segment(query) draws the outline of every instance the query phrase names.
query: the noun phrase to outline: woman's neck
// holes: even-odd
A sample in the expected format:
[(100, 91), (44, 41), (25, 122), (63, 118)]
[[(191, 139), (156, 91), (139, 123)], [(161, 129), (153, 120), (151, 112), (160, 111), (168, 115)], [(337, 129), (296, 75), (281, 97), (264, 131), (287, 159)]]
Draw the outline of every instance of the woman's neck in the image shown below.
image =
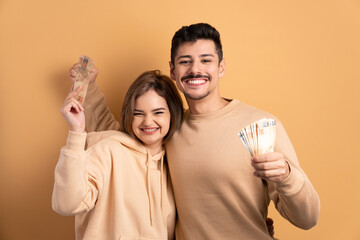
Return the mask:
[(146, 146), (146, 147), (149, 151), (152, 156), (154, 156), (158, 154), (162, 151), (162, 145), (158, 146), (160, 145), (155, 145), (157, 146)]

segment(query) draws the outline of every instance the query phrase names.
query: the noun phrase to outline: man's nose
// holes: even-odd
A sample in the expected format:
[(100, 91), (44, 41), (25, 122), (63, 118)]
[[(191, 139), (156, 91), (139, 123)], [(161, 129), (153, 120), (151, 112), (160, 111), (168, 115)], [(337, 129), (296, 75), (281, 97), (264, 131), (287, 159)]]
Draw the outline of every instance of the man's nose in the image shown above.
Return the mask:
[(190, 74), (196, 75), (200, 73), (200, 65), (197, 61), (193, 61), (190, 68)]

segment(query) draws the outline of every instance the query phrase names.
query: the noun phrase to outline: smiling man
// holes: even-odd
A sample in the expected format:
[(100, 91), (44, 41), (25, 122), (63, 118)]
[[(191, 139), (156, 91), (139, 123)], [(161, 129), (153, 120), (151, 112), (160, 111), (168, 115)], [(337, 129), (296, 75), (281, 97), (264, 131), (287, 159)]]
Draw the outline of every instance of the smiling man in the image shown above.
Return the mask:
[[(280, 214), (296, 226), (307, 230), (316, 224), (319, 214), (320, 205), (318, 196), (306, 175), (301, 169), (292, 145), (280, 121), (270, 114), (247, 105), (235, 99), (231, 100), (221, 97), (219, 90), (219, 79), (225, 75), (225, 66), (219, 32), (208, 24), (201, 23), (183, 27), (175, 33), (172, 42), (170, 70), (171, 78), (176, 81), (179, 90), (185, 95), (189, 108), (186, 113), (183, 125), (166, 146), (170, 171), (174, 190), (178, 214), (178, 219), (176, 227), (176, 239), (271, 239), (266, 228), (267, 209), (271, 199)], [(277, 134), (275, 152), (262, 155), (252, 158), (243, 145), (236, 133), (245, 126), (263, 118), (275, 118), (277, 123)]]
[[(212, 92), (219, 92), (217, 79), (216, 78), (211, 82), (213, 74), (221, 78), (224, 74), (225, 67), (223, 61), (219, 62), (218, 56), (215, 52), (215, 46), (213, 41), (200, 39), (195, 42), (186, 42), (179, 46), (174, 62), (170, 62), (171, 71), (171, 75), (175, 80), (179, 79), (178, 84), (179, 89), (183, 92), (188, 99), (193, 100), (201, 100), (208, 96)], [(175, 65), (177, 66), (175, 72)]]
[[(171, 78), (176, 81), (179, 90), (185, 95), (189, 108), (186, 112), (183, 124), (166, 145), (167, 156), (174, 192), (178, 215), (176, 227), (176, 239), (181, 240), (218, 240), (245, 239), (257, 240), (272, 239), (267, 228), (266, 221), (269, 204), (272, 200), (280, 214), (295, 226), (305, 229), (313, 227), (317, 222), (320, 210), (320, 203), (318, 195), (304, 172), (300, 167), (296, 154), (281, 122), (272, 115), (243, 103), (235, 99), (228, 99), (221, 97), (219, 89), (219, 79), (225, 75), (225, 66), (219, 32), (208, 24), (200, 23), (183, 27), (176, 32), (172, 40), (170, 71)], [(276, 139), (275, 152), (261, 155), (252, 158), (237, 135), (241, 128), (263, 118), (272, 118), (276, 120)], [(114, 129), (118, 125), (107, 107), (102, 94), (97, 90), (96, 85), (90, 84), (85, 109), (88, 130), (101, 130)]]

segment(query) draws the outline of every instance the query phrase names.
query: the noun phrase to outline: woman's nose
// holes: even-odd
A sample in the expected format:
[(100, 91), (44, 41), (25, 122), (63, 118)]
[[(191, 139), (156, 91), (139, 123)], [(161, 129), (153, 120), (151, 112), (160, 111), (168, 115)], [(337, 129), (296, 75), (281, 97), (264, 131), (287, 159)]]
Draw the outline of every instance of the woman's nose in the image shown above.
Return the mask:
[(150, 126), (153, 122), (153, 120), (151, 116), (147, 115), (147, 117), (146, 115), (143, 121), (143, 124), (146, 126)]

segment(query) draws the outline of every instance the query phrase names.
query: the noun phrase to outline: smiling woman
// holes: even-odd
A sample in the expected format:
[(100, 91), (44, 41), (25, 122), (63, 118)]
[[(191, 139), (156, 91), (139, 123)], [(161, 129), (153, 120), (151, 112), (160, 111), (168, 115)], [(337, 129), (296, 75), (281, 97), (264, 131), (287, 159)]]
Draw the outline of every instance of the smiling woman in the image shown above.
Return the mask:
[(139, 140), (149, 149), (151, 154), (155, 154), (161, 151), (161, 148), (163, 144), (163, 139), (167, 134), (169, 130), (170, 124), (170, 113), (165, 99), (161, 97), (153, 90), (149, 90), (144, 94), (136, 99), (133, 122), (132, 123), (132, 128), (134, 133)]
[(161, 143), (160, 146), (164, 143), (166, 143), (173, 134), (175, 130), (179, 128), (182, 120), (182, 116), (183, 112), (181, 99), (174, 83), (170, 78), (164, 75), (161, 75), (159, 71), (149, 71), (140, 75), (130, 87), (125, 97), (121, 113), (120, 130), (129, 134), (147, 145), (147, 141), (151, 138), (152, 145), (156, 137), (158, 143)]
[[(121, 115), (121, 131), (108, 131), (88, 134), (84, 132), (85, 126), (85, 118), (84, 109), (75, 98), (80, 90), (79, 88), (71, 91), (61, 110), (70, 128), (66, 146), (62, 148), (59, 160), (55, 170), (55, 182), (52, 201), (53, 209), (63, 215), (75, 215), (76, 233), (76, 239), (173, 239), (175, 224), (175, 207), (171, 184), (169, 183), (167, 165), (164, 161), (165, 152), (163, 146), (164, 141), (169, 139), (182, 122), (183, 108), (181, 99), (172, 80), (156, 71), (148, 71), (139, 76), (130, 87), (126, 95)], [(83, 150), (87, 142), (87, 150)]]

